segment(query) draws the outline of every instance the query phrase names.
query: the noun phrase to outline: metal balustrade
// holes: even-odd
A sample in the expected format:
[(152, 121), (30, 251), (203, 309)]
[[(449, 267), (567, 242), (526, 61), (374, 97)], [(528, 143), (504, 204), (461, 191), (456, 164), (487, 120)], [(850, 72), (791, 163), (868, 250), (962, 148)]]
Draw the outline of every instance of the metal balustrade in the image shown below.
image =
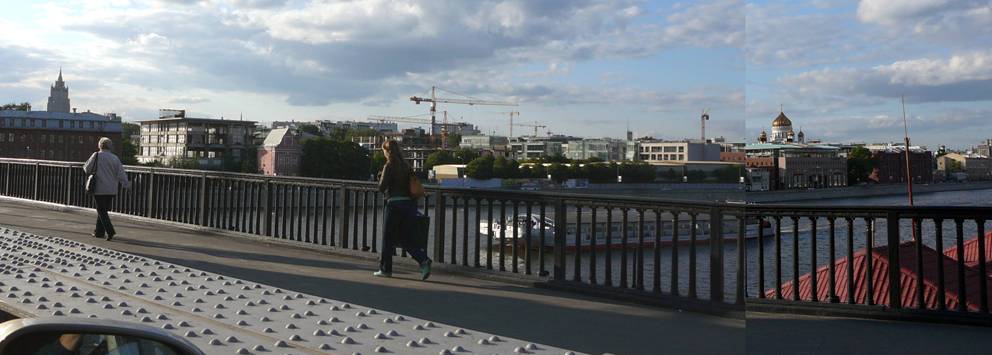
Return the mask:
[[(717, 313), (747, 309), (893, 317), (989, 321), (985, 238), (978, 238), (974, 260), (965, 261), (965, 239), (985, 233), (992, 207), (856, 207), (693, 202), (619, 196), (427, 187), (427, 196), (419, 201), (419, 211), (432, 218), (427, 250), (436, 263), (476, 275), (507, 275), (542, 286)], [(328, 249), (377, 254), (383, 234), (383, 197), (374, 183), (368, 182), (128, 166), (126, 170), (133, 184), (114, 200), (113, 212), (273, 238)], [(4, 196), (82, 207), (94, 205), (83, 189), (85, 177), (79, 163), (10, 159), (0, 159), (0, 192)], [(956, 245), (957, 257), (937, 257)]]

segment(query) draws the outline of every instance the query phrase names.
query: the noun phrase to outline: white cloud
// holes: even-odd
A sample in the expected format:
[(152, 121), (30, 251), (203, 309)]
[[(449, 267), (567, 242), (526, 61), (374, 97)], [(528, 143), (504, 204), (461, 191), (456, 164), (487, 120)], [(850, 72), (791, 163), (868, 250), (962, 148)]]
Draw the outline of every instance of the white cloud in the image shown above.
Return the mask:
[(992, 25), (992, 2), (985, 0), (862, 0), (858, 6), (857, 15), (862, 22), (878, 24), (897, 30), (909, 30), (913, 33), (937, 35), (944, 34), (964, 34), (989, 33)]
[(992, 51), (977, 52), (955, 55), (946, 59), (918, 59), (901, 61), (885, 66), (877, 67), (876, 70), (881, 74), (889, 77), (892, 84), (909, 85), (935, 86), (951, 84), (958, 82), (981, 80), (992, 80)]

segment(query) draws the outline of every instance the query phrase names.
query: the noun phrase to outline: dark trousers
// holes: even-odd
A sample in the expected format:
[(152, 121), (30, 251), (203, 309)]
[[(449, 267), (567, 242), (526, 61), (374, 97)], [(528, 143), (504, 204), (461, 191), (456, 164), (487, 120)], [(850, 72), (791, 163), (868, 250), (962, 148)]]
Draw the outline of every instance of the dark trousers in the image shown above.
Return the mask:
[(415, 229), (416, 204), (413, 201), (407, 200), (387, 202), (384, 213), (385, 225), (382, 248), (380, 252), (379, 270), (388, 273), (392, 273), (392, 258), (395, 252), (397, 245), (401, 247), (421, 265), (428, 260), (426, 250), (414, 244), (411, 234)]
[(98, 216), (94, 233), (98, 237), (103, 237), (105, 234), (111, 236), (117, 235), (114, 228), (108, 213), (115, 195), (94, 195)]

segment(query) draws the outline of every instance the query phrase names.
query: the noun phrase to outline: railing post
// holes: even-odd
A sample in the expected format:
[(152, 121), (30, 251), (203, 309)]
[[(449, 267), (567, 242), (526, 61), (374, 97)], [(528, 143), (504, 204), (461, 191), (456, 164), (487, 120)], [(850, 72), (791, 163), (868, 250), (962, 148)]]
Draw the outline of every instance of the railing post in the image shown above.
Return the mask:
[(894, 309), (901, 309), (901, 286), (900, 282), (901, 272), (899, 255), (900, 235), (898, 214), (890, 211), (887, 215), (887, 236), (888, 252), (889, 302), (889, 306)]
[(71, 200), (74, 182), (72, 178), (74, 171), (74, 167), (68, 167), (65, 172), (65, 179), (66, 183), (64, 205), (71, 205)]
[(39, 179), (40, 175), (40, 163), (35, 162), (34, 167), (34, 179), (33, 200), (38, 200), (39, 198), (39, 187), (40, 183)]
[(272, 229), (273, 209), (273, 202), (271, 179), (265, 179), (264, 192), (265, 203), (264, 212), (264, 226), (265, 230), (264, 235), (271, 237), (272, 235)]
[(349, 215), (351, 208), (350, 206), (351, 202), (349, 191), (346, 186), (342, 185), (340, 189), (341, 199), (341, 211), (339, 237), (339, 246), (344, 249), (348, 248)]
[(434, 245), (433, 252), (434, 260), (440, 263), (444, 263), (444, 237), (446, 210), (446, 197), (441, 190), (437, 190), (434, 195), (435, 197), (435, 204), (433, 214), (435, 218), (434, 233)]
[(154, 168), (150, 168), (148, 184), (148, 195), (146, 203), (146, 217), (150, 218), (154, 216), (154, 212), (155, 184), (155, 173)]
[(710, 241), (710, 301), (714, 303), (721, 303), (724, 301), (723, 242), (723, 211), (719, 208), (712, 208), (709, 213), (710, 225), (710, 231), (709, 235)]
[(555, 219), (554, 238), (554, 280), (566, 280), (566, 258), (565, 254), (567, 225), (567, 208), (564, 200), (559, 198), (556, 202), (554, 221)]
[(10, 191), (11, 171), (14, 165), (11, 163), (6, 163), (5, 176), (5, 191), (4, 195), (6, 196), (10, 196)]
[(207, 195), (206, 187), (207, 181), (207, 174), (202, 172), (199, 187), (199, 212), (198, 221), (201, 226), (207, 226), (206, 216), (207, 217), (206, 195)]

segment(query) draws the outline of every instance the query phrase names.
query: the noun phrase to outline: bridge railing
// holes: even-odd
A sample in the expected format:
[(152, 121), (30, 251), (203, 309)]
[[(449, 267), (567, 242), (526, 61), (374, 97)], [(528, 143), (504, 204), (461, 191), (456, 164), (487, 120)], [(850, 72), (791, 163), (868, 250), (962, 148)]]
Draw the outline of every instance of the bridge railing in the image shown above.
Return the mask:
[[(424, 214), (432, 218), (427, 250), (436, 263), (444, 263), (473, 274), (514, 275), (540, 285), (642, 300), (671, 306), (717, 312), (742, 309), (744, 302), (744, 237), (749, 222), (742, 205), (541, 192), (522, 192), (428, 187), (428, 195), (417, 203)], [(383, 234), (383, 197), (374, 183), (366, 182), (130, 166), (125, 168), (132, 188), (120, 190), (111, 210), (118, 213), (276, 238), (296, 243), (377, 254)], [(83, 189), (86, 176), (78, 163), (0, 158), (0, 193), (5, 196), (90, 208), (95, 206)]]
[(748, 309), (810, 311), (902, 319), (915, 318), (956, 322), (966, 320), (992, 325), (989, 309), (990, 252), (987, 244), (992, 235), (986, 236), (987, 224), (992, 214), (992, 207), (854, 207), (787, 205), (748, 205), (747, 214), (769, 221), (755, 235), (756, 247), (748, 249)]

